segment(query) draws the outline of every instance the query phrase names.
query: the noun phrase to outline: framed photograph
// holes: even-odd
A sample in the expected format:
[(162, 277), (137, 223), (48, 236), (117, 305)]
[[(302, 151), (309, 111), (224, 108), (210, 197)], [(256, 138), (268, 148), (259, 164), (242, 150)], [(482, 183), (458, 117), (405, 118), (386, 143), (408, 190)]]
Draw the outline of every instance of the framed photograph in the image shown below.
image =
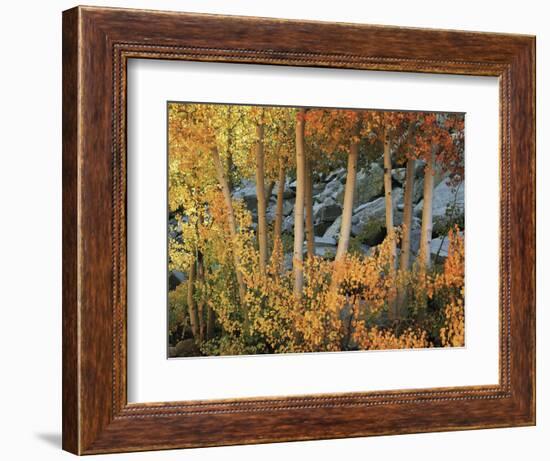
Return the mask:
[(63, 13), (63, 449), (78, 454), (85, 454), (532, 425), (535, 417), (535, 38), (528, 36), (88, 7), (76, 7)]

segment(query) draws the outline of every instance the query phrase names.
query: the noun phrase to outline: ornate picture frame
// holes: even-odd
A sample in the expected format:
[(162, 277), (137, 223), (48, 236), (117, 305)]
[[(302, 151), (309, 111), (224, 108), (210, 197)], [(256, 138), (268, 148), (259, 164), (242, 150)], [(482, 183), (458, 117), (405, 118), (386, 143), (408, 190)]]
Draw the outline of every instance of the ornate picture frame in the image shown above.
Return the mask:
[[(86, 454), (347, 437), (535, 425), (535, 38), (531, 36), (348, 24), (88, 7), (77, 7), (63, 12), (63, 449), (78, 454)], [(126, 178), (127, 62), (134, 58), (409, 72), (498, 77), (500, 91), (500, 279), (499, 384), (495, 385), (351, 393), (151, 403), (127, 403)]]

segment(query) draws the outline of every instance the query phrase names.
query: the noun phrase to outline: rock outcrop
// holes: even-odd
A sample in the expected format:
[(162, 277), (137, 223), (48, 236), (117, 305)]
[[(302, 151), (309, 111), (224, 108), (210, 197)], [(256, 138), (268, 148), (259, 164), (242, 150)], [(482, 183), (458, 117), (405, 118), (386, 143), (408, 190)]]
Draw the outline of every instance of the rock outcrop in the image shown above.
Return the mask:
[[(386, 225), (383, 174), (383, 168), (375, 161), (358, 170), (353, 212), (351, 235), (357, 242), (358, 248), (370, 249), (382, 242), (386, 235)], [(313, 180), (313, 217), (316, 240), (316, 254), (328, 256), (335, 253), (340, 232), (342, 208), (346, 178), (346, 169), (340, 168), (328, 174), (315, 174)], [(445, 235), (451, 222), (464, 222), (464, 183), (452, 188), (445, 176), (440, 175), (436, 178), (433, 199), (433, 234), (432, 249), (442, 242), (437, 238)], [(423, 202), (424, 164), (418, 160), (415, 170), (415, 185), (413, 193), (413, 215), (411, 233), (411, 251), (416, 254), (419, 248)], [(404, 190), (406, 183), (406, 168), (400, 167), (392, 170), (392, 195), (394, 226), (402, 225), (404, 207)], [(284, 197), (282, 233), (292, 234), (294, 229), (294, 209), (296, 180), (287, 180)], [(255, 217), (257, 212), (256, 188), (253, 181), (243, 181), (234, 191), (234, 197), (243, 201)], [(276, 209), (276, 196), (274, 191), (268, 203), (267, 216), (269, 222), (274, 222)], [(446, 258), (445, 243), (437, 258)], [(285, 260), (291, 261), (291, 255), (285, 255)]]

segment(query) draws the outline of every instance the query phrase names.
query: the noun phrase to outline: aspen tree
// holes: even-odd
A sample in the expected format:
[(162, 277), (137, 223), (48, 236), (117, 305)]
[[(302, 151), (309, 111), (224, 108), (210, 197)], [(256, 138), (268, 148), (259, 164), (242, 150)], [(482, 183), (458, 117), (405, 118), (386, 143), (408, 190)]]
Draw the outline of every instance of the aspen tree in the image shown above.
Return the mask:
[(315, 255), (315, 239), (313, 221), (313, 202), (312, 179), (312, 161), (308, 154), (306, 154), (305, 159), (305, 200), (304, 198), (305, 206), (305, 231), (307, 239), (307, 255), (309, 259)]
[(354, 196), (356, 187), (357, 169), (359, 150), (360, 123), (356, 122), (355, 126), (351, 134), (350, 147), (348, 157), (346, 182), (345, 186), (343, 204), (341, 223), (340, 234), (335, 259), (337, 261), (343, 259), (347, 253), (349, 246), (351, 230)]
[(304, 211), (305, 189), (305, 170), (304, 141), (305, 117), (305, 109), (300, 109), (296, 116), (296, 174), (297, 180), (296, 195), (294, 213), (294, 241), (293, 262), (294, 284), (294, 294), (297, 298), (301, 298), (303, 287), (303, 253), (304, 231)]
[(267, 234), (266, 211), (266, 199), (264, 159), (264, 127), (261, 120), (256, 123), (255, 155), (256, 159), (256, 187), (257, 203), (258, 225), (258, 241), (260, 264), (260, 272), (265, 273), (267, 262)]

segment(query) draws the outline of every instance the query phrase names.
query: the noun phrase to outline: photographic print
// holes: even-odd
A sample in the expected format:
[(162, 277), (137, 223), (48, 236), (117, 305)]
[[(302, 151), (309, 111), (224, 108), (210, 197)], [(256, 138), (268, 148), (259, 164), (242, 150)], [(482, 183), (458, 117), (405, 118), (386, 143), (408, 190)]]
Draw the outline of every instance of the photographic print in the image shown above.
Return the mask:
[(238, 105), (170, 101), (167, 106), (168, 130), (168, 357), (184, 357), (375, 350), (465, 346), (464, 296), (464, 156), (465, 118), (463, 113), (403, 111), (396, 110)]

